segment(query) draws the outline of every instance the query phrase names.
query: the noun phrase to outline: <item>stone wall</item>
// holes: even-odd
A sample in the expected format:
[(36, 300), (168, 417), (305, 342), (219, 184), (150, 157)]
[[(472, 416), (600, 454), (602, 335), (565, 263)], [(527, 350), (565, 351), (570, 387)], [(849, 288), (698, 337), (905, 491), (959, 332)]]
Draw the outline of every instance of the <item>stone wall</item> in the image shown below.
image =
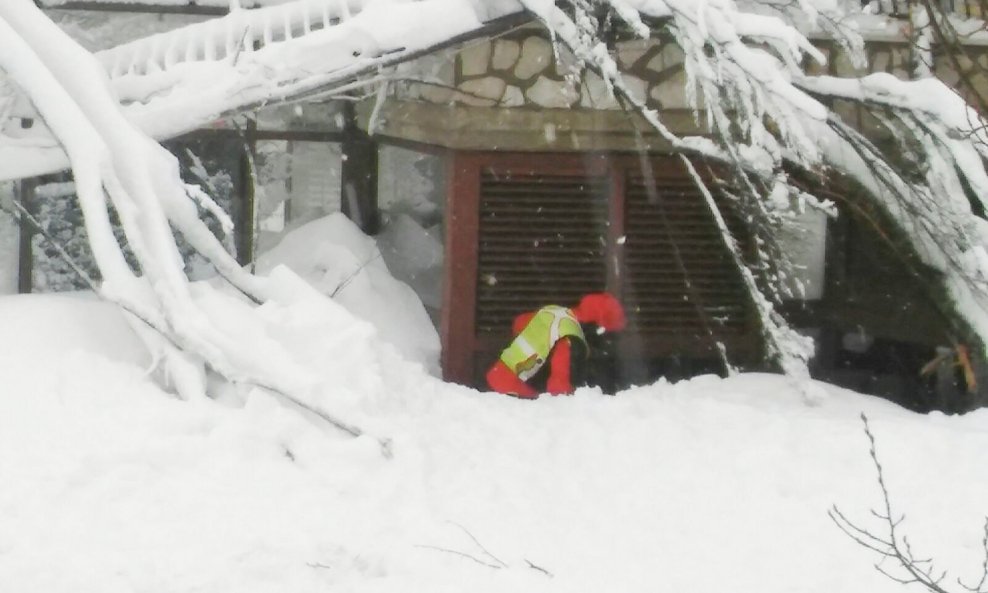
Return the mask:
[[(557, 61), (551, 42), (540, 29), (526, 28), (505, 37), (475, 41), (460, 51), (436, 58), (434, 85), (413, 85), (402, 92), (401, 98), (418, 99), (437, 104), (458, 104), (483, 107), (512, 107), (591, 109), (620, 109), (619, 105), (596, 74), (588, 73), (582, 81), (572, 72), (575, 59), (565, 50)], [(687, 109), (682, 51), (671, 41), (652, 39), (618, 43), (615, 57), (631, 93), (656, 109)], [(829, 41), (817, 41), (817, 46), (829, 60), (823, 67), (807, 60), (808, 72), (841, 76), (859, 76), (866, 72), (888, 72), (902, 79), (910, 79), (914, 61), (913, 49), (907, 42), (883, 41), (867, 42), (867, 67), (859, 69)], [(938, 52), (934, 69), (938, 77), (952, 85), (958, 85), (959, 76), (953, 59)], [(988, 46), (969, 46), (965, 55), (957, 58), (962, 69), (970, 68), (972, 58), (983, 68), (988, 69)], [(974, 77), (979, 87), (988, 89), (988, 80), (980, 73)]]
[[(405, 96), (439, 104), (458, 104), (483, 107), (504, 107), (619, 109), (619, 104), (608, 92), (602, 80), (591, 72), (581, 81), (573, 73), (574, 58), (566, 51), (557, 62), (552, 44), (542, 32), (536, 29), (524, 29), (508, 36), (474, 42), (453, 56), (451, 65), (437, 67), (435, 85), (414, 86)], [(683, 53), (673, 44), (653, 39), (621, 43), (615, 56), (631, 93), (656, 108), (681, 109), (688, 107), (684, 94)]]
[[(395, 98), (378, 111), (377, 133), (424, 143), (464, 149), (541, 150), (663, 150), (663, 141), (634, 116), (628, 116), (597, 75), (589, 73), (580, 78), (574, 67), (575, 59), (564, 50), (557, 61), (551, 42), (539, 28), (524, 27), (500, 38), (477, 40), (458, 51), (443, 52), (421, 60), (417, 67), (419, 73), (411, 77), (428, 81), (400, 86)], [(703, 117), (696, 118), (687, 99), (682, 50), (669, 40), (651, 39), (620, 42), (614, 54), (629, 91), (653, 109), (660, 110), (669, 127), (679, 134), (703, 134)], [(816, 44), (828, 61), (822, 65), (807, 59), (807, 72), (854, 78), (868, 72), (887, 72), (902, 79), (910, 79), (915, 56), (906, 41), (884, 40), (868, 41), (866, 66), (858, 68), (831, 40), (817, 40)], [(886, 133), (873, 117), (855, 105), (837, 100), (832, 107), (846, 120), (867, 133), (879, 136)], [(953, 58), (937, 54), (934, 69), (938, 76), (964, 94), (971, 93), (960, 81)], [(966, 55), (957, 58), (963, 71), (974, 61), (988, 69), (988, 46), (969, 46)], [(988, 80), (981, 74), (973, 75), (973, 83), (988, 96)]]

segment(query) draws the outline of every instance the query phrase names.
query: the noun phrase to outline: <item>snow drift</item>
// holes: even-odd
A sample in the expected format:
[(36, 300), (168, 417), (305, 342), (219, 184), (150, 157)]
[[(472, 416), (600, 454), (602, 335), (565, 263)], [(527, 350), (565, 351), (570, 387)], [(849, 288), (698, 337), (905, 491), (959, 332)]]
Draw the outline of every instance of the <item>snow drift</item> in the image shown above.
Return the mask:
[[(371, 437), (353, 438), (257, 389), (239, 389), (216, 380), (209, 400), (182, 402), (163, 392), (147, 375), (147, 355), (114, 308), (87, 298), (33, 296), (0, 298), (0, 319), (5, 329), (0, 345), (0, 583), (9, 591), (82, 592), (360, 592), (647, 591), (659, 590), (765, 592), (899, 591), (901, 586), (876, 573), (869, 555), (832, 526), (825, 512), (834, 502), (855, 519), (868, 521), (867, 509), (880, 502), (858, 413), (870, 415), (896, 510), (906, 512), (914, 545), (941, 560), (943, 567), (969, 579), (979, 571), (981, 527), (988, 487), (983, 452), (988, 445), (988, 413), (980, 411), (961, 417), (912, 414), (883, 400), (823, 386), (829, 397), (810, 408), (788, 382), (775, 375), (743, 375), (727, 380), (707, 376), (676, 384), (662, 382), (609, 396), (588, 388), (571, 396), (525, 401), (442, 383), (397, 355), (364, 320), (292, 283), (283, 266), (272, 272), (295, 301), (271, 301), (260, 308), (269, 336), (293, 345), (292, 355), (317, 378), (313, 401), (343, 414), (394, 445), (388, 460)], [(402, 292), (368, 280), (348, 284), (352, 300), (404, 307)], [(328, 243), (302, 261), (312, 270), (332, 252)], [(337, 261), (354, 263), (368, 244), (339, 242), (359, 249)], [(299, 231), (302, 235), (340, 224), (331, 218)], [(321, 272), (328, 284), (342, 269)], [(391, 326), (393, 332), (413, 330), (410, 324)]]

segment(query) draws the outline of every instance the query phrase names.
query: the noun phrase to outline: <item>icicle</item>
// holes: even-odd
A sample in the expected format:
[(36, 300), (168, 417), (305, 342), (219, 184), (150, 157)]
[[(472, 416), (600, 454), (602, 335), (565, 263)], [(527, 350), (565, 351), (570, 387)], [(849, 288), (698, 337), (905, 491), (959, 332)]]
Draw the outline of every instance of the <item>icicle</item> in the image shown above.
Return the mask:
[(196, 43), (196, 39), (188, 32), (186, 32), (183, 39), (184, 45), (184, 51), (183, 62), (192, 62), (196, 60), (196, 54), (197, 50)]
[(306, 35), (312, 32), (311, 21), (311, 11), (308, 6), (304, 6), (301, 8), (302, 12), (302, 25), (303, 35)]
[(261, 13), (263, 14), (263, 39), (264, 45), (268, 45), (273, 42), (273, 38), (272, 25), (270, 19), (270, 11), (265, 10)]
[(215, 61), (217, 57), (216, 54), (216, 30), (217, 20), (207, 21), (204, 29), (202, 30), (203, 34), (202, 38), (203, 44), (203, 59), (206, 61)]

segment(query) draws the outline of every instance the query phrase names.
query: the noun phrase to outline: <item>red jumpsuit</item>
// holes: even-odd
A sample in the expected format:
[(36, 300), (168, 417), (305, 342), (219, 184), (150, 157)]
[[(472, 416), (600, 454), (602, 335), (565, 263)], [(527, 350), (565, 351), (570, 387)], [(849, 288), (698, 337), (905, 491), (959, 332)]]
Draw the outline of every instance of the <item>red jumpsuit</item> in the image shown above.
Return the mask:
[[(607, 293), (593, 293), (583, 297), (578, 305), (571, 310), (579, 323), (594, 323), (608, 331), (620, 331), (626, 323), (623, 309), (617, 299)], [(574, 390), (571, 380), (571, 359), (572, 351), (571, 338), (563, 337), (553, 344), (548, 361), (550, 371), (546, 386), (547, 392), (553, 395), (564, 394), (571, 394)], [(495, 391), (527, 399), (538, 398), (538, 392), (520, 378), (503, 362), (499, 359), (491, 367), (486, 376), (488, 384)], [(536, 313), (526, 312), (515, 318), (512, 328), (513, 335), (518, 336)]]

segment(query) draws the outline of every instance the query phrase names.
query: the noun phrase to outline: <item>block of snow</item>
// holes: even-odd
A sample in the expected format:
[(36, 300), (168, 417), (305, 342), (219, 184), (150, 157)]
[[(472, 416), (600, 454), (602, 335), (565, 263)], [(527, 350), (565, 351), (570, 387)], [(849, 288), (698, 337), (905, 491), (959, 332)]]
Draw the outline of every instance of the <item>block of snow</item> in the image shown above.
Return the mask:
[(390, 271), (395, 278), (411, 286), (426, 307), (438, 311), (442, 301), (442, 273), (444, 257), (443, 246), (439, 238), (425, 229), (409, 216), (402, 214), (390, 221), (382, 232), (375, 237), (380, 251)]
[(395, 279), (390, 273), (373, 239), (363, 234), (356, 225), (339, 212), (307, 224), (287, 234), (279, 244), (259, 258), (256, 270), (264, 276), (283, 264), (320, 292), (330, 297), (352, 313), (376, 326), (380, 339), (391, 344), (408, 360), (419, 363), (433, 373), (438, 373), (439, 337), (420, 299), (408, 285)]
[(0, 361), (7, 368), (31, 364), (31, 357), (54, 364), (77, 352), (83, 352), (119, 363), (147, 368), (151, 359), (147, 350), (116, 305), (100, 300), (91, 292), (76, 292), (38, 295), (13, 295), (0, 297), (0, 324), (3, 328), (3, 338), (0, 342)]

